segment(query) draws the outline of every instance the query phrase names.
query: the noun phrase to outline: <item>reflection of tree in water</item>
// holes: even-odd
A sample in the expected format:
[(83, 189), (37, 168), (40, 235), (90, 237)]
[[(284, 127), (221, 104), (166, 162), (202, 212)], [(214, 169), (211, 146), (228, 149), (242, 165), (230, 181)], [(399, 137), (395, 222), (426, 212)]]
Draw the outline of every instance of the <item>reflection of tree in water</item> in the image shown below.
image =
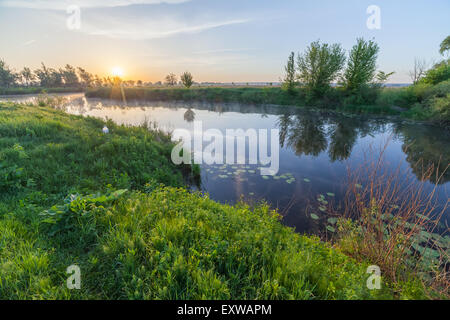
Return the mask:
[(289, 127), (290, 127), (292, 123), (291, 116), (288, 114), (284, 114), (280, 116), (278, 120), (278, 126), (280, 131), (279, 135), (280, 145), (282, 147), (284, 147), (288, 132), (289, 132)]
[[(443, 129), (436, 127), (414, 124), (400, 124), (395, 127), (395, 132), (403, 137), (403, 142), (402, 149), (407, 156), (406, 160), (410, 165), (415, 175), (420, 179), (424, 170), (432, 166), (437, 169), (439, 174), (442, 174), (450, 163), (450, 149), (449, 145), (450, 137), (450, 133)], [(438, 183), (444, 183), (450, 181), (450, 170), (447, 170), (442, 177), (442, 180)], [(432, 182), (436, 182), (436, 175), (431, 175)]]
[(280, 140), (283, 147), (284, 143), (294, 149), (297, 155), (311, 155), (316, 156), (326, 149), (328, 144), (324, 127), (324, 120), (317, 114), (308, 113), (300, 116), (298, 115), (292, 118), (283, 116), (279, 119), (280, 131)]
[(338, 121), (332, 125), (329, 132), (330, 136), (330, 142), (328, 152), (331, 161), (339, 161), (346, 160), (351, 154), (354, 145), (358, 137), (358, 123), (355, 121)]
[(195, 119), (195, 113), (190, 107), (184, 114), (184, 120), (188, 122), (193, 122)]
[(281, 147), (288, 146), (292, 148), (297, 155), (311, 155), (316, 156), (328, 149), (328, 154), (331, 161), (340, 161), (348, 159), (359, 136), (364, 136), (380, 129), (384, 126), (377, 121), (371, 121), (363, 119), (334, 114), (330, 115), (326, 115), (318, 113), (305, 112), (292, 116), (288, 114), (281, 115), (278, 120), (278, 125), (280, 132), (280, 141)]

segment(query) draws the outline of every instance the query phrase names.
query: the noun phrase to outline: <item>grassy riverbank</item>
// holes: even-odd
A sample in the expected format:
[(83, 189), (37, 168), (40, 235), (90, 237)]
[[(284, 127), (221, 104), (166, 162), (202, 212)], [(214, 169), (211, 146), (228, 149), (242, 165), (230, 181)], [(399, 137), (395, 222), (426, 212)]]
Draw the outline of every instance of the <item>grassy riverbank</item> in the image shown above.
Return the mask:
[[(0, 299), (318, 299), (423, 298), (424, 294), (418, 281), (411, 276), (410, 280), (393, 285), (383, 281), (382, 290), (368, 290), (366, 285), (368, 261), (357, 261), (315, 238), (298, 235), (278, 221), (278, 215), (263, 205), (251, 208), (243, 204), (232, 206), (219, 204), (199, 194), (193, 194), (181, 188), (188, 170), (175, 167), (169, 159), (172, 145), (167, 135), (149, 130), (146, 126), (131, 128), (108, 123), (110, 134), (100, 133), (104, 123), (98, 119), (69, 115), (51, 108), (0, 103), (0, 283)], [(66, 268), (74, 263), (81, 268), (82, 290), (69, 290), (66, 286)]]
[(0, 95), (15, 95), (30, 94), (53, 93), (64, 93), (83, 92), (84, 90), (83, 88), (79, 87), (66, 87), (54, 88), (32, 87), (21, 87), (1, 88), (0, 86)]
[(119, 88), (100, 88), (87, 90), (87, 97), (111, 99), (125, 100), (166, 101), (176, 100), (185, 101), (234, 102), (257, 104), (268, 104), (306, 106), (312, 106), (340, 111), (359, 113), (396, 115), (411, 119), (433, 121), (445, 125), (450, 124), (450, 81), (434, 85), (423, 85), (404, 88), (385, 88), (375, 92), (374, 89), (361, 92), (356, 95), (349, 95), (339, 88), (333, 88), (321, 99), (312, 100), (308, 98), (308, 91), (299, 89), (292, 93), (285, 91), (278, 87), (252, 88), (193, 88), (189, 89), (177, 88), (166, 88), (162, 89), (148, 88), (124, 88), (124, 96)]

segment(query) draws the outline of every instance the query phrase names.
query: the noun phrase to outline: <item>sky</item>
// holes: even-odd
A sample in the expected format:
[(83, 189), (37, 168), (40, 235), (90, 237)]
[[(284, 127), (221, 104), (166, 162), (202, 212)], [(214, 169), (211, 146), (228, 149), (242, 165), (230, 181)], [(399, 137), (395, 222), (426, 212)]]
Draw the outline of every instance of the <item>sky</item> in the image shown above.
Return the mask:
[[(51, 67), (61, 67), (67, 64), (83, 67), (92, 73), (107, 77), (115, 66), (124, 70), (123, 78), (155, 82), (163, 79), (169, 73), (180, 74), (185, 71), (190, 71), (197, 82), (277, 82), (283, 75), (283, 68), (290, 51), (301, 52), (314, 40), (330, 43), (340, 43), (348, 52), (359, 37), (376, 40), (380, 47), (378, 69), (388, 72), (395, 71), (390, 83), (410, 83), (408, 72), (412, 67), (415, 58), (425, 59), (430, 63), (440, 61), (439, 44), (450, 32), (450, 0), (411, 1), (399, 0), (318, 0), (314, 1), (298, 0), (0, 0), (0, 56), (10, 67), (19, 70), (26, 66), (36, 69), (42, 62)], [(374, 16), (366, 11), (371, 4), (380, 8), (379, 29), (369, 28), (366, 21)], [(80, 14), (77, 20), (77, 7)]]

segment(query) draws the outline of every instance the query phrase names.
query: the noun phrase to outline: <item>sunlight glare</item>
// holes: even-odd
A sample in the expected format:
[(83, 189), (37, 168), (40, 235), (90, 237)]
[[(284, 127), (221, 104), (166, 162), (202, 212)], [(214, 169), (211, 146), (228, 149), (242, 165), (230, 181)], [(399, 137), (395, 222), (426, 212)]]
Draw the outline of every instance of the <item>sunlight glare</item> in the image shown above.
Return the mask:
[(113, 76), (122, 77), (124, 74), (123, 69), (121, 67), (115, 66), (117, 67), (113, 67), (111, 72)]

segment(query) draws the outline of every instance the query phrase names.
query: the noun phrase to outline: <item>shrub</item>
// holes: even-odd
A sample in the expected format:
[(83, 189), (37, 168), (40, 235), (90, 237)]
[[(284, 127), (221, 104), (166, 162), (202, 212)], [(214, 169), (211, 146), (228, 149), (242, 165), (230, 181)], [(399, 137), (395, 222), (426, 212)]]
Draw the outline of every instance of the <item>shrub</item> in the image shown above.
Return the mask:
[(186, 88), (190, 88), (192, 86), (193, 82), (193, 78), (192, 74), (188, 72), (184, 72), (181, 76), (180, 78), (183, 84)]
[(433, 113), (433, 117), (435, 120), (444, 122), (448, 124), (450, 123), (450, 93), (447, 93), (445, 97), (436, 97), (431, 100), (430, 104), (431, 112)]
[(440, 63), (435, 66), (431, 69), (427, 71), (425, 77), (423, 77), (420, 81), (420, 82), (434, 85), (444, 81), (446, 81), (450, 79), (450, 60), (448, 60)]

